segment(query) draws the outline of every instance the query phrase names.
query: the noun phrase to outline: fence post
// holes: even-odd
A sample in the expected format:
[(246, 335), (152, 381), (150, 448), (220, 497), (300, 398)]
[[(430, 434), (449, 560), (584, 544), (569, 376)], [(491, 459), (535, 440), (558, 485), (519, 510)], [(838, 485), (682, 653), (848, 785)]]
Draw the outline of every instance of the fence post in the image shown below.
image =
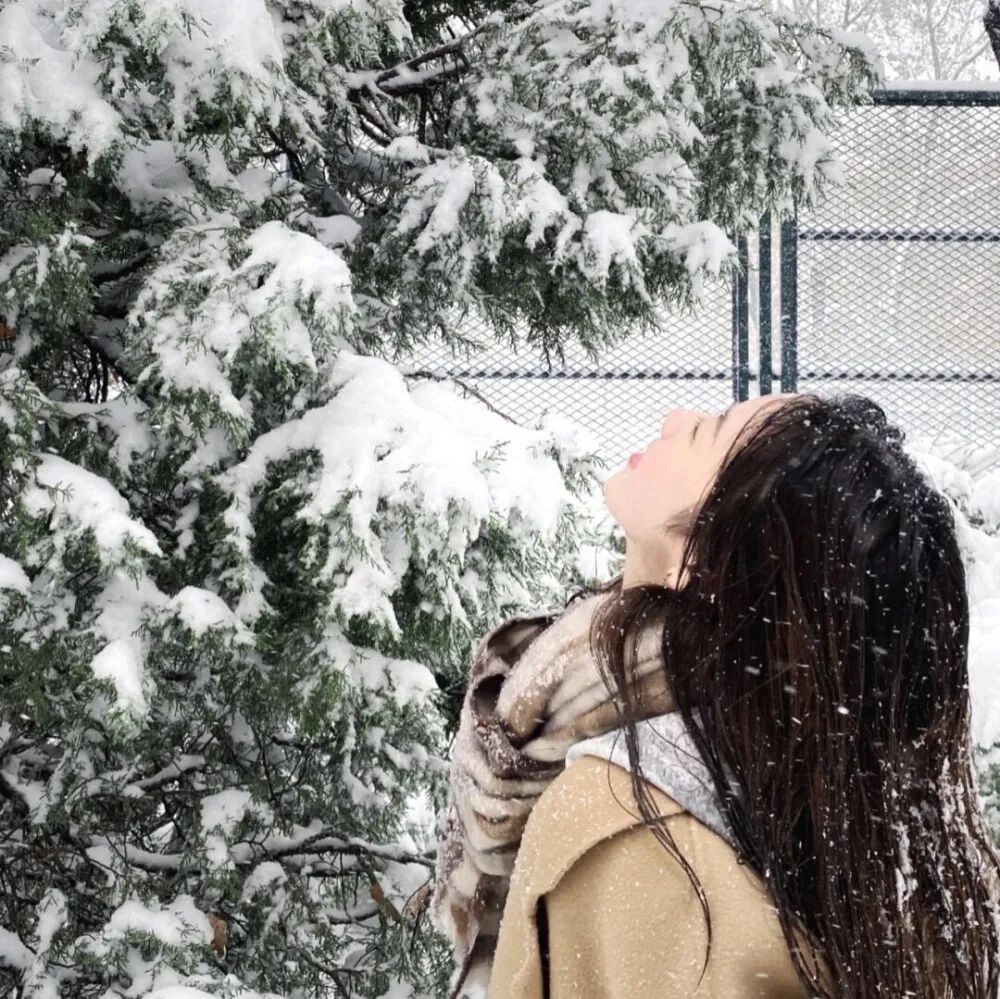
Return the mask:
[(797, 220), (795, 216), (782, 219), (780, 239), (781, 269), (781, 388), (782, 392), (797, 392), (797, 270), (798, 266), (797, 257), (798, 229)]
[(748, 249), (745, 235), (739, 235), (737, 239), (737, 248), (739, 271), (732, 284), (733, 305), (732, 310), (732, 363), (733, 395), (735, 402), (747, 399), (749, 394), (748, 315), (749, 308), (748, 301)]
[(772, 393), (772, 332), (771, 315), (772, 303), (771, 280), (771, 212), (767, 210), (761, 218), (758, 239), (759, 248), (758, 309), (759, 339), (759, 395), (767, 395)]

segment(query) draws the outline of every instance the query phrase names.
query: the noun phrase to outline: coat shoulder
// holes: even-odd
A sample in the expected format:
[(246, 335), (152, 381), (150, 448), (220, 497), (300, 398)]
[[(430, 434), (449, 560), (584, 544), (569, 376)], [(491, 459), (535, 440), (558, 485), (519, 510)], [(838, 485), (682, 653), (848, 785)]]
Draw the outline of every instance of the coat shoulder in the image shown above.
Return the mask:
[[(546, 971), (539, 947), (538, 913), (542, 910), (542, 900), (593, 847), (642, 822), (632, 797), (630, 772), (609, 761), (585, 755), (569, 765), (552, 780), (533, 805), (521, 837), (500, 922), (486, 999), (542, 999), (547, 994)], [(668, 800), (675, 815), (680, 813), (680, 806)]]
[(543, 898), (541, 960), (551, 999), (624, 999), (631, 996), (655, 995), (663, 999), (741, 997), (745, 999), (803, 999), (808, 994), (799, 979), (773, 905), (762, 883), (736, 856), (729, 844), (689, 813), (681, 811), (666, 819), (666, 828), (688, 870), (643, 826), (637, 824), (589, 848)]
[[(606, 759), (582, 755), (550, 784), (532, 809), (516, 860), (500, 934), (489, 999), (548, 995), (553, 999), (615, 999), (648, 994), (670, 999), (693, 996), (715, 999), (730, 996), (800, 999), (807, 994), (799, 982), (772, 902), (761, 880), (740, 861), (732, 847), (663, 791), (647, 782), (646, 787), (686, 868), (655, 837), (638, 812), (628, 771)], [(708, 950), (704, 900), (711, 917), (712, 945)]]
[[(530, 885), (533, 892), (539, 895), (550, 890), (578, 859), (594, 846), (631, 827), (644, 824), (634, 797), (630, 772), (611, 761), (587, 755), (579, 757), (555, 778), (538, 798), (526, 822), (511, 881), (512, 890), (516, 881)], [(677, 802), (655, 786), (646, 784), (658, 809), (665, 817), (684, 812)]]

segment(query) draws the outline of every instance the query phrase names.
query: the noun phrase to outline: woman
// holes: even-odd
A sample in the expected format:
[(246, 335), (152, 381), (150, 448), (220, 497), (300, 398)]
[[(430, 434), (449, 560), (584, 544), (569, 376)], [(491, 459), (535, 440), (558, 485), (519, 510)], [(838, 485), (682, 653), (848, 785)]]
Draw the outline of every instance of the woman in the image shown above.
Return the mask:
[[(525, 690), (545, 690), (556, 712), (538, 711), (529, 724), (498, 726), (523, 750), (542, 728), (545, 758), (566, 765), (531, 802), (507, 891), (477, 892), (476, 918), (488, 925), (490, 899), (502, 903), (502, 919), (489, 953), (489, 998), (680, 996), (995, 997), (1000, 983), (996, 890), (999, 865), (985, 833), (971, 766), (967, 665), (968, 605), (951, 509), (915, 466), (879, 407), (865, 398), (784, 394), (737, 403), (719, 417), (675, 409), (643, 456), (608, 479), (605, 500), (627, 537), (624, 572), (603, 587), (576, 595), (562, 616), (517, 619), (537, 626), (504, 663), (509, 670), (490, 704), (507, 713)], [(583, 752), (558, 738), (584, 685), (562, 695), (589, 666), (582, 655), (549, 686), (532, 682), (503, 702), (524, 660), (530, 676), (546, 676), (532, 651), (584, 624), (592, 661), (615, 705), (626, 752)], [(652, 780), (643, 775), (658, 735), (676, 747)], [(699, 778), (710, 788), (709, 800), (692, 790)], [(669, 703), (649, 685), (658, 675)], [(469, 843), (470, 811), (459, 802)], [(469, 711), (482, 708), (480, 685)], [(592, 724), (571, 731), (593, 737)]]

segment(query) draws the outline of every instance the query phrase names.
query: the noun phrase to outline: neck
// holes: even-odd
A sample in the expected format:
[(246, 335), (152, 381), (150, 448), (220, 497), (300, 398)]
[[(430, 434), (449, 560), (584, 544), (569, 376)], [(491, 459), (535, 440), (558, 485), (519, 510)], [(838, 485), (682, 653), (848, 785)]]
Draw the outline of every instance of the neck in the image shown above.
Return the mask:
[(678, 583), (677, 575), (685, 539), (669, 535), (663, 537), (658, 546), (654, 547), (626, 536), (626, 551), (622, 584), (623, 589), (643, 584), (676, 587)]

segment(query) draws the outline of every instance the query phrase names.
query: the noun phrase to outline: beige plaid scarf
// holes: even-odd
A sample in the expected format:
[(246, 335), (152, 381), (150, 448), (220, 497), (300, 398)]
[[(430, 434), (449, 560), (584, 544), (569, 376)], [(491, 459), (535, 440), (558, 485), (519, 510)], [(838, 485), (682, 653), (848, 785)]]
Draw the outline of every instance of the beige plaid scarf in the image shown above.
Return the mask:
[[(598, 672), (589, 644), (589, 630), (594, 610), (602, 601), (619, 597), (617, 590), (580, 597), (559, 613), (514, 617), (488, 632), (475, 651), (451, 761), (449, 805), (439, 826), (437, 865), (430, 915), (436, 927), (452, 941), (457, 965), (449, 998), (485, 993), (513, 863), (529, 813), (544, 788), (564, 769), (567, 749), (576, 742), (619, 728), (620, 712)], [(640, 719), (659, 715), (673, 708), (661, 665), (660, 628), (647, 626), (641, 634), (638, 649), (636, 697)]]

